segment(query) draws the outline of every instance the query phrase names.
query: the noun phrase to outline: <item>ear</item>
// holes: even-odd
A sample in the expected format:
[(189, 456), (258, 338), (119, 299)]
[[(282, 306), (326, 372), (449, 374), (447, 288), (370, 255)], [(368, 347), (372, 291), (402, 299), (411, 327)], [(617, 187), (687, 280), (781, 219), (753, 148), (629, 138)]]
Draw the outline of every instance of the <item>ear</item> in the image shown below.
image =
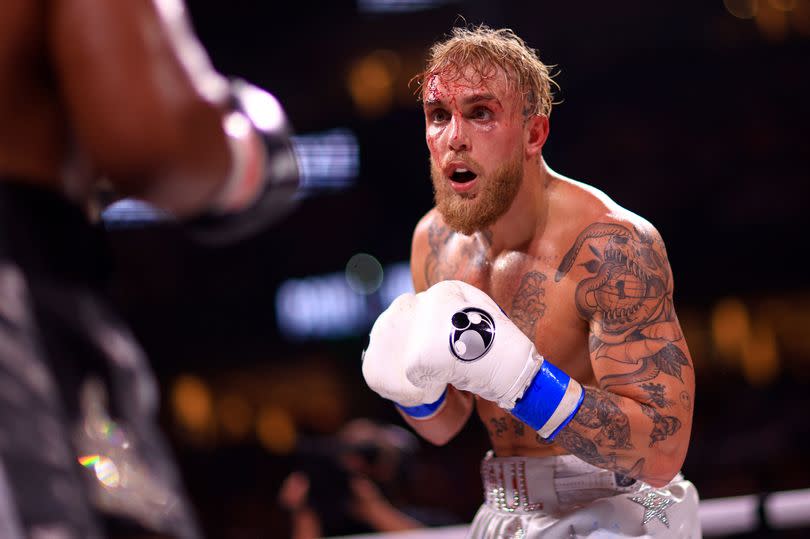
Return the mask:
[(543, 115), (532, 115), (526, 120), (525, 133), (525, 148), (526, 156), (532, 158), (537, 156), (542, 152), (542, 148), (548, 136), (549, 130), (549, 120), (547, 116)]

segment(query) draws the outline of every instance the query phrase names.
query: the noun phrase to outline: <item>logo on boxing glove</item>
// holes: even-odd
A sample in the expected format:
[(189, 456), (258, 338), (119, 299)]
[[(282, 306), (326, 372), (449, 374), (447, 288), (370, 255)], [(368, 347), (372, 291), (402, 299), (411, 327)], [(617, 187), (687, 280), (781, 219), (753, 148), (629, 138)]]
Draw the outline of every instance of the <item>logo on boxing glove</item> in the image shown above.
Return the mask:
[(495, 332), (495, 326), (492, 317), (486, 312), (477, 308), (469, 307), (453, 314), (451, 321), (453, 328), (450, 335), (450, 351), (457, 359), (467, 362), (474, 361), (484, 356), (489, 350), (494, 340)]

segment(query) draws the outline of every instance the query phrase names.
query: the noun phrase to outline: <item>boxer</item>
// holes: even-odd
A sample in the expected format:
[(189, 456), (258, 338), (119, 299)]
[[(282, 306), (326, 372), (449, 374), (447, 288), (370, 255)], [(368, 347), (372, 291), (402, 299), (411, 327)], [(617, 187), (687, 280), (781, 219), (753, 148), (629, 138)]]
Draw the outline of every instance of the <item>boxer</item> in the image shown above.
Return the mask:
[(541, 151), (548, 136), (554, 81), (535, 51), (509, 29), (456, 28), (450, 37), (432, 46), (425, 70), (416, 77), (423, 106), (436, 206), (415, 226), (410, 265), (416, 294), (399, 296), (374, 324), (361, 369), (370, 388), (396, 403), (406, 422), (429, 441), (443, 445), (459, 431), (475, 409), (488, 431), (492, 449), (481, 464), (485, 499), (470, 528), (470, 537), (700, 537), (697, 489), (678, 472), (688, 451), (696, 373), (674, 308), (672, 272), (660, 233), (647, 221), (617, 204), (601, 191), (557, 173), (548, 166)]
[(196, 538), (201, 533), (178, 478), (177, 470), (156, 424), (157, 388), (142, 349), (103, 293), (110, 266), (99, 230), (87, 216), (97, 185), (102, 180), (122, 196), (136, 197), (178, 216), (197, 234), (235, 241), (265, 226), (295, 190), (297, 168), (288, 137), (289, 128), (280, 105), (271, 95), (243, 81), (230, 81), (215, 71), (190, 27), (182, 0), (4, 0), (0, 5), (0, 267), (0, 536), (9, 539), (28, 537), (91, 538), (117, 536)]

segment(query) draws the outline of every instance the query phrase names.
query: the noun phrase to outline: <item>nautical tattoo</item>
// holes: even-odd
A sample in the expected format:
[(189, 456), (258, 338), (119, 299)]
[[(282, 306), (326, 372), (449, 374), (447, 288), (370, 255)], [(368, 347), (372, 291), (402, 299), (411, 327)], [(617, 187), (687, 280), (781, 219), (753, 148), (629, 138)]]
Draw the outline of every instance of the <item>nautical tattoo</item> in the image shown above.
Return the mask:
[(672, 278), (663, 243), (657, 235), (635, 227), (631, 229), (621, 224), (593, 223), (581, 232), (571, 249), (565, 254), (556, 274), (555, 281), (559, 282), (573, 267), (580, 254), (587, 255), (587, 261), (578, 264), (593, 275), (584, 279), (578, 284), (575, 294), (576, 307), (584, 318), (591, 321), (595, 335), (588, 344), (595, 360), (606, 359), (639, 366), (636, 370), (627, 373), (607, 375), (599, 379), (601, 387), (605, 388), (650, 381), (662, 373), (676, 378), (682, 382), (682, 367), (692, 367), (682, 349), (683, 337), (677, 323), (672, 302)]
[(575, 422), (592, 429), (600, 429), (593, 441), (599, 446), (614, 449), (629, 449), (633, 448), (630, 438), (631, 434), (629, 420), (607, 392), (594, 392), (586, 389), (581, 407), (574, 417)]
[(673, 434), (679, 430), (681, 426), (681, 422), (676, 416), (663, 416), (654, 408), (643, 403), (639, 403), (644, 414), (652, 419), (653, 425), (650, 437), (650, 442), (649, 447), (653, 447), (657, 442), (662, 440)]
[(646, 383), (640, 385), (640, 388), (647, 392), (649, 398), (652, 403), (659, 407), (667, 407), (672, 405), (673, 401), (666, 399), (665, 394), (665, 387), (663, 384), (655, 383)]
[(512, 303), (511, 313), (511, 319), (526, 336), (533, 340), (535, 331), (535, 324), (545, 313), (546, 306), (544, 302), (545, 290), (543, 286), (546, 276), (542, 273), (535, 271), (530, 271), (524, 275)]

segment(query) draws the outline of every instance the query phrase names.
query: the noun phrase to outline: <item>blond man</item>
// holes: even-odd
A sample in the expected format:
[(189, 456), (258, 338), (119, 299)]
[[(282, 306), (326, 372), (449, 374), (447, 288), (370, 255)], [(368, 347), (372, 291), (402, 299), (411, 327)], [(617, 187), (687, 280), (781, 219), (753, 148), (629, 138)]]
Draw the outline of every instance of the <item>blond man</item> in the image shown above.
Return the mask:
[(615, 203), (603, 192), (557, 173), (546, 164), (542, 151), (548, 136), (554, 81), (535, 51), (509, 29), (456, 28), (449, 38), (432, 46), (425, 70), (416, 77), (423, 105), (436, 206), (415, 226), (410, 265), (416, 293), (400, 296), (375, 322), (362, 368), (369, 387), (396, 403), (407, 423), (430, 442), (444, 444), (459, 432), (474, 410), (488, 430), (492, 448), (481, 464), (485, 500), (471, 525), (470, 537), (700, 537), (697, 489), (679, 474), (690, 438), (695, 380), (692, 360), (673, 306), (673, 279), (664, 244), (657, 230), (647, 221)]

